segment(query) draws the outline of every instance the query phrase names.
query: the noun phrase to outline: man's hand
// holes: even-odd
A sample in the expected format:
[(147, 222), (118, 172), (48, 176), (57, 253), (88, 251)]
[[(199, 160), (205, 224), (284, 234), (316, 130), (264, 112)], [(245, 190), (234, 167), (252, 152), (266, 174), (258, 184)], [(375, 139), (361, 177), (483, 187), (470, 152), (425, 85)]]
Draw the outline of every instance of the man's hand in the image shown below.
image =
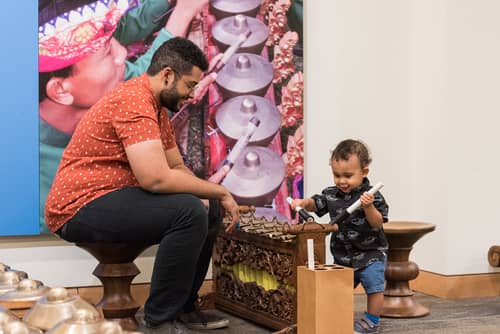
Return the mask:
[(176, 2), (176, 6), (182, 9), (187, 11), (191, 10), (193, 14), (193, 16), (198, 13), (201, 12), (204, 7), (208, 4), (209, 0), (177, 0)]
[(230, 215), (231, 219), (231, 220), (230, 224), (226, 227), (225, 232), (229, 233), (233, 231), (235, 228), (239, 220), (239, 209), (238, 205), (232, 196), (228, 191), (227, 194), (222, 197), (220, 201), (221, 204), (229, 215)]
[(174, 36), (185, 37), (189, 26), (194, 17), (208, 4), (209, 0), (177, 0), (174, 8), (170, 17), (167, 21), (165, 28), (168, 31)]
[[(209, 178), (208, 177), (208, 181), (219, 184), (227, 174), (230, 170), (230, 167), (226, 165), (221, 168)], [(209, 208), (209, 201), (206, 199), (202, 199), (202, 201), (208, 211)]]
[(216, 72), (210, 73), (219, 61), (222, 58), (223, 54), (221, 53), (212, 58), (210, 62), (208, 70), (209, 74), (204, 77), (196, 86), (193, 93), (193, 98), (185, 102), (187, 103), (194, 104), (199, 102), (204, 96), (207, 92), (211, 84), (216, 81), (217, 76)]
[(228, 173), (230, 171), (230, 167), (227, 165), (225, 165), (217, 171), (211, 176), (208, 179), (208, 181), (219, 184), (224, 178)]
[(223, 57), (223, 53), (219, 53), (210, 60), (208, 71), (209, 73), (214, 69), (217, 64)]

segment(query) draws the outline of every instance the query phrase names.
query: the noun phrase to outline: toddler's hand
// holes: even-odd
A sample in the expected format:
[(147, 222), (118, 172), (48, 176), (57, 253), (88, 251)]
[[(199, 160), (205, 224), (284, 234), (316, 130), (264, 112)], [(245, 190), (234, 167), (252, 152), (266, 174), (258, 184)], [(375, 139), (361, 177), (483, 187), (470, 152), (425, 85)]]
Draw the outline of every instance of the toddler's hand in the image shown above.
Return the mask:
[(290, 202), (290, 207), (294, 210), (295, 210), (297, 206), (301, 206), (299, 207), (304, 208), (304, 200), (302, 199), (293, 199), (291, 203)]
[(364, 208), (368, 207), (372, 205), (374, 201), (374, 195), (373, 195), (368, 192), (365, 192), (361, 195), (360, 200), (361, 204), (363, 208)]

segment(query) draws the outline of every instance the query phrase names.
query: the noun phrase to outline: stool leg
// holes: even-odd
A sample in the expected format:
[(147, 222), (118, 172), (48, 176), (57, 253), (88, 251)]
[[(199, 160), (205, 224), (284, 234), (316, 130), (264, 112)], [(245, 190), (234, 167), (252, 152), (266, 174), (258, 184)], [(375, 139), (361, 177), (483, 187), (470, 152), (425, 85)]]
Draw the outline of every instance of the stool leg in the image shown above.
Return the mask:
[(98, 264), (93, 273), (102, 282), (104, 290), (102, 299), (97, 305), (102, 311), (105, 318), (109, 320), (115, 320), (119, 322), (123, 329), (128, 330), (133, 330), (137, 329), (138, 325), (135, 315), (140, 306), (133, 298), (130, 290), (132, 281), (140, 272), (136, 265), (132, 262), (126, 263), (112, 264), (102, 263)]
[(384, 295), (384, 304), (381, 316), (388, 317), (402, 318), (409, 317), (421, 317), (429, 314), (429, 309), (417, 302), (413, 297), (414, 293), (409, 286), (409, 281), (415, 279), (418, 275), (419, 269), (416, 263), (408, 261), (410, 252), (413, 247), (406, 247), (398, 248), (394, 247), (389, 249), (389, 255), (385, 274), (386, 280), (386, 285)]

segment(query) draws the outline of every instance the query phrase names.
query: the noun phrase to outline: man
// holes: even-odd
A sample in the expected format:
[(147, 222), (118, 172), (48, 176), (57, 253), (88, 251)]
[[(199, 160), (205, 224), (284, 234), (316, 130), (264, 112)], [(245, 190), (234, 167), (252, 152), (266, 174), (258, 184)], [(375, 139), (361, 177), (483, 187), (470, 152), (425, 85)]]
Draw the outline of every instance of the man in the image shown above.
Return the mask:
[[(211, 329), (227, 326), (228, 321), (209, 313), (202, 313), (196, 309), (197, 293), (207, 272), (214, 241), (222, 222), (219, 202), (231, 217), (231, 222), (225, 231), (233, 230), (239, 216), (238, 206), (226, 188), (217, 184), (197, 178), (185, 166), (176, 144), (171, 125), (164, 106), (172, 112), (178, 111), (184, 102), (193, 97), (193, 89), (208, 68), (207, 60), (200, 49), (187, 39), (173, 38), (166, 42), (156, 51), (146, 74), (123, 83), (104, 96), (83, 116), (63, 154), (60, 166), (47, 199), (45, 217), (48, 228), (70, 242), (117, 241), (143, 242), (149, 244), (159, 244), (152, 276), (150, 294), (145, 306), (145, 322), (148, 327), (176, 328), (178, 318), (190, 328)], [(200, 198), (210, 199), (208, 214)]]
[[(166, 25), (159, 32), (150, 49), (134, 63), (126, 61), (126, 50), (116, 39), (131, 41), (143, 36), (136, 36), (139, 25), (143, 31), (151, 32), (154, 28), (152, 15), (152, 8), (167, 9), (167, 0), (143, 0), (137, 7), (129, 8), (130, 0), (39, 0), (39, 65), (40, 165), (40, 229), (42, 233), (47, 231), (43, 215), (45, 200), (58, 166), (63, 151), (80, 119), (97, 100), (122, 81), (143, 74), (149, 65), (153, 53), (163, 42), (174, 36), (184, 36), (193, 17), (207, 4), (209, 0), (178, 0)], [(151, 22), (151, 27), (146, 26), (146, 22)], [(119, 26), (118, 34), (114, 29)]]

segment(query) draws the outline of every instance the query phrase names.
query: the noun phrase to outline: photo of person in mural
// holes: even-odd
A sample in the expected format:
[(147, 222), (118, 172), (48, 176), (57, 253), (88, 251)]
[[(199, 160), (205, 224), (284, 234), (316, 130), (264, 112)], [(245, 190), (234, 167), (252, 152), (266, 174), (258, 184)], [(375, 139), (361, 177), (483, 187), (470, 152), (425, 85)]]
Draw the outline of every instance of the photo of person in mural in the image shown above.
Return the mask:
[[(39, 0), (39, 106), (40, 142), (40, 229), (42, 233), (47, 232), (43, 216), (45, 201), (61, 158), (62, 152), (68, 143), (77, 124), (85, 112), (107, 92), (123, 81), (141, 75), (148, 68), (153, 52), (164, 42), (175, 36), (184, 36), (193, 17), (207, 4), (208, 0), (179, 0), (171, 11), (170, 16), (164, 27), (159, 26), (154, 19), (169, 10), (169, 2), (165, 0), (146, 0), (141, 2), (126, 0), (93, 1), (89, 0)], [(131, 43), (142, 39), (158, 30), (150, 49), (133, 63), (126, 60), (127, 52), (125, 48), (120, 42)]]
[[(241, 2), (201, 0), (39, 0), (39, 162), (39, 224), (41, 233), (48, 233), (43, 214), (47, 195), (51, 186), (63, 152), (81, 118), (101, 97), (122, 82), (143, 74), (147, 68), (156, 49), (174, 36), (187, 37), (201, 48), (213, 68), (233, 42), (246, 32), (249, 36), (234, 55), (227, 58), (217, 72), (206, 72), (194, 91), (193, 99), (184, 103), (191, 105), (177, 114), (167, 111), (171, 118), (179, 148), (186, 165), (196, 175), (206, 179), (226, 164), (232, 168), (220, 183), (228, 188), (240, 204), (258, 208), (256, 213), (279, 217), (283, 220), (297, 220), (286, 202), (286, 196), (301, 197), (303, 192), (303, 155), (304, 145), (303, 122), (302, 27), (302, 0), (269, 0)], [(254, 84), (263, 78), (267, 81), (261, 88), (242, 90), (248, 83)], [(243, 81), (236, 83), (233, 77), (240, 77)], [(255, 110), (250, 113), (241, 110)]]

